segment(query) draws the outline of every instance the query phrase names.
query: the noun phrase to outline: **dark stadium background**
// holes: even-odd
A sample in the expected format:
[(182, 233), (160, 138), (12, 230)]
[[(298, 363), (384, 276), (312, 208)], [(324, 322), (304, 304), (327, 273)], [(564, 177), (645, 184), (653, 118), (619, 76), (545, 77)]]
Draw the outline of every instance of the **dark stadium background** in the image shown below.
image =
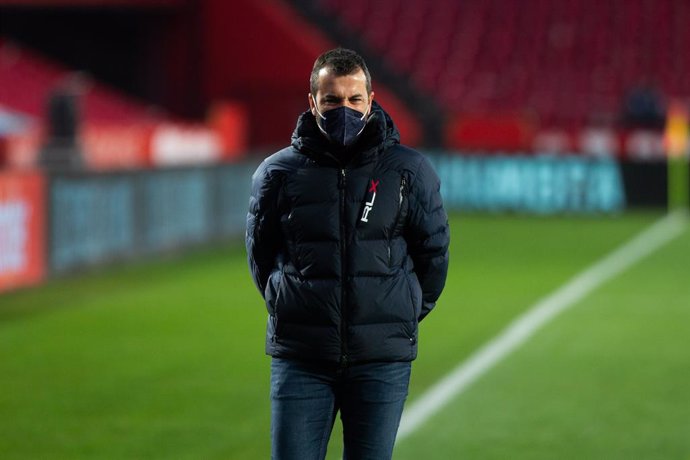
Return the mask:
[[(307, 109), (308, 76), (316, 56), (335, 45), (353, 48), (366, 57), (377, 99), (397, 122), (403, 142), (427, 154), (439, 174), (452, 231), (450, 276), (437, 310), (423, 323), (406, 412), (457, 366), (467, 362), (551, 293), (576, 291), (585, 297), (492, 367), (461, 396), (445, 402), (424, 425), (408, 428), (396, 447), (396, 458), (477, 459), (688, 458), (687, 351), (689, 237), (686, 219), (669, 208), (687, 208), (690, 2), (681, 0), (0, 0), (0, 458), (212, 458), (261, 459), (269, 455), (268, 359), (263, 354), (265, 310), (248, 273), (243, 243), (251, 174), (262, 159), (288, 143), (298, 115)], [(602, 262), (624, 263), (601, 284)], [(592, 291), (570, 289), (582, 272)], [(328, 459), (338, 457), (340, 436), (334, 435)]]

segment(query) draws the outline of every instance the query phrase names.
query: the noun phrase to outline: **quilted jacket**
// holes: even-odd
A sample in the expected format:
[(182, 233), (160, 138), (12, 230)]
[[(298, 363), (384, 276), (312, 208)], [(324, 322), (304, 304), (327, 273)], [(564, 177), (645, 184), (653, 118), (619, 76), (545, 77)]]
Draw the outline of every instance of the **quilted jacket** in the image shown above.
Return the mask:
[(275, 357), (345, 364), (378, 361), (411, 361), (417, 356), (418, 324), (433, 308), (444, 286), (448, 265), (449, 227), (439, 191), (439, 179), (425, 156), (400, 144), (398, 132), (390, 117), (374, 102), (366, 128), (349, 152), (337, 152), (320, 132), (312, 114), (307, 111), (300, 116), (290, 146), (266, 158), (253, 175), (246, 235), (248, 261), (255, 284), (264, 298), (268, 313), (266, 353)]

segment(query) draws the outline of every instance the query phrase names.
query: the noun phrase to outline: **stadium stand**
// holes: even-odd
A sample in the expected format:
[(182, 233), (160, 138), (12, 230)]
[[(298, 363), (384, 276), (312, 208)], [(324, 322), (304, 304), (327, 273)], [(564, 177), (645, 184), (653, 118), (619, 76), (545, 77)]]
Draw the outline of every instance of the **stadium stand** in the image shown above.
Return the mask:
[[(7, 41), (0, 40), (0, 104), (7, 106), (35, 117), (43, 116), (51, 93), (64, 82), (75, 75), (71, 70), (56, 64)], [(128, 97), (102, 85), (86, 76), (81, 76), (83, 93), (82, 106), (84, 120), (102, 122), (153, 122), (165, 119), (164, 115), (160, 114), (144, 103), (135, 101)]]
[[(282, 147), (293, 128), (294, 114), (305, 109), (304, 73), (318, 53), (333, 45), (350, 46), (360, 51), (370, 64), (376, 80), (377, 97), (394, 116), (408, 144), (434, 148), (516, 151), (601, 149), (610, 144), (618, 151), (637, 145), (642, 156), (657, 155), (659, 136), (649, 132), (627, 134), (636, 123), (656, 131), (663, 122), (666, 100), (690, 97), (690, 79), (683, 78), (690, 65), (684, 46), (690, 36), (686, 26), (690, 13), (690, 4), (682, 0), (523, 0), (439, 0), (431, 3), (423, 0), (236, 0), (112, 1), (130, 22), (143, 25), (137, 39), (150, 51), (123, 64), (141, 85), (139, 97), (158, 103), (176, 115), (200, 118), (217, 102), (236, 104), (246, 121), (247, 143), (254, 150)], [(0, 104), (34, 116), (44, 110), (49, 86), (65, 76), (66, 70), (2, 45)], [(69, 8), (45, 8), (80, 30), (70, 38), (81, 43), (90, 34), (107, 29), (97, 43), (113, 43), (120, 51), (112, 59), (126, 57), (131, 42), (120, 42), (106, 8), (75, 0), (47, 2)], [(85, 119), (103, 121), (159, 119), (164, 116), (91, 80), (81, 108)], [(37, 9), (4, 7), (5, 14), (11, 13), (2, 30), (20, 42), (28, 36), (19, 25), (37, 22), (46, 30), (33, 42), (44, 45), (56, 32), (48, 14), (36, 15)], [(101, 70), (107, 59), (95, 52)], [(84, 22), (103, 25), (84, 29)], [(64, 41), (61, 47), (69, 49), (71, 41)]]
[(450, 117), (495, 114), (514, 117), (518, 132), (530, 123), (541, 130), (557, 128), (572, 132), (593, 124), (613, 126), (622, 121), (625, 102), (631, 91), (657, 88), (663, 96), (690, 97), (690, 80), (685, 77), (690, 64), (690, 56), (683, 50), (690, 36), (687, 24), (690, 4), (682, 0), (585, 0), (548, 1), (544, 0), (509, 1), (497, 0), (440, 0), (432, 3), (422, 0), (319, 0), (320, 7), (367, 41), (370, 48), (400, 73), (409, 76), (414, 85), (431, 94)]
[(12, 133), (5, 133), (2, 148), (2, 164), (18, 167), (31, 167), (39, 161), (39, 151), (55, 133), (55, 116), (51, 113), (59, 102), (54, 104), (63, 93), (75, 100), (73, 108), (67, 109), (77, 126), (58, 130), (76, 131), (76, 147), (83, 151), (85, 166), (91, 169), (137, 168), (185, 163), (204, 163), (232, 158), (245, 153), (245, 125), (241, 108), (225, 103), (218, 103), (212, 108), (207, 125), (183, 120), (165, 113), (162, 108), (135, 99), (103, 84), (86, 74), (70, 69), (8, 41), (0, 39), (0, 107), (2, 111), (24, 121)]

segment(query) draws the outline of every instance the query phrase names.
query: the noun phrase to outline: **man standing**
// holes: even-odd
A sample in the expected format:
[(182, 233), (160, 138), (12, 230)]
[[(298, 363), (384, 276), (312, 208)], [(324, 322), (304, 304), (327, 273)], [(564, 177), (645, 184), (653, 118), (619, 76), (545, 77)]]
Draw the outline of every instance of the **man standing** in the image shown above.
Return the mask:
[(408, 388), (411, 364), (417, 355), (418, 323), (431, 311), (444, 286), (448, 264), (449, 227), (439, 192), (439, 180), (425, 156), (400, 144), (398, 131), (387, 113), (374, 101), (370, 75), (364, 60), (354, 51), (338, 48), (318, 56), (310, 77), (309, 110), (299, 117), (290, 146), (272, 155), (254, 173), (247, 224), (246, 243), (249, 265), (255, 282), (267, 305), (266, 353), (271, 356), (272, 457), (276, 459), (323, 460), (337, 411), (343, 423), (344, 459), (390, 459)]

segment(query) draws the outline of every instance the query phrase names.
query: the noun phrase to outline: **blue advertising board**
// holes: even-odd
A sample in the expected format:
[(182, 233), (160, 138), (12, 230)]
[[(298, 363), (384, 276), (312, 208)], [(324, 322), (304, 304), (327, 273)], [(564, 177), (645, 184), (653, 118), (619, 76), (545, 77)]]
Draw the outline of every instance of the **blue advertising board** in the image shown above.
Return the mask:
[(443, 154), (429, 156), (441, 180), (444, 203), (450, 209), (481, 211), (509, 211), (544, 214), (553, 213), (608, 213), (621, 211), (625, 206), (625, 193), (619, 166), (615, 160), (608, 158), (595, 158), (578, 155), (564, 156), (540, 156), (462, 155)]

